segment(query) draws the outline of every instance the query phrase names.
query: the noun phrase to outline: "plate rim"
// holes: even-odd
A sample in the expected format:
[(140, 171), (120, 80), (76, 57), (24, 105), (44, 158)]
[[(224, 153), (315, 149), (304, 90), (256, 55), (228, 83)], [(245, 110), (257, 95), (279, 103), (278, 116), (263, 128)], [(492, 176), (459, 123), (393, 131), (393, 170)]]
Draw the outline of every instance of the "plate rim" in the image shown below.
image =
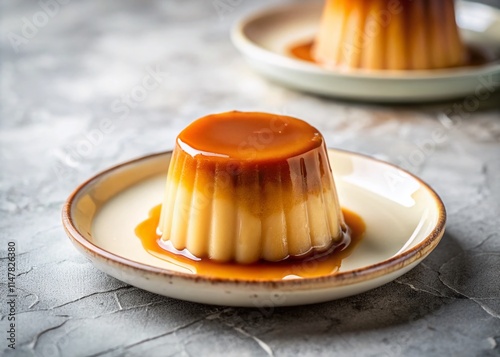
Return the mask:
[[(265, 49), (253, 41), (245, 34), (245, 30), (251, 23), (271, 14), (288, 11), (301, 7), (308, 8), (320, 5), (322, 2), (299, 2), (268, 7), (252, 12), (243, 16), (234, 23), (231, 30), (231, 39), (236, 48), (246, 56), (254, 58), (260, 58), (264, 57), (263, 61), (272, 65), (296, 71), (300, 73), (307, 73), (315, 75), (329, 76), (333, 78), (394, 81), (427, 81), (439, 79), (453, 79), (482, 76), (490, 74), (500, 73), (500, 59), (482, 66), (464, 66), (456, 68), (451, 68), (420, 70), (366, 70), (354, 69), (347, 71), (325, 68), (318, 65), (290, 57)], [(500, 19), (500, 10), (485, 4), (480, 4), (494, 11)], [(461, 0), (460, 3), (473, 7), (476, 3)]]
[(328, 151), (334, 151), (344, 154), (357, 156), (387, 166), (405, 173), (425, 188), (431, 195), (437, 209), (438, 219), (432, 231), (417, 245), (385, 260), (363, 267), (320, 277), (278, 280), (248, 280), (213, 277), (174, 271), (135, 261), (104, 249), (86, 239), (80, 232), (74, 222), (72, 214), (73, 204), (85, 188), (114, 171), (124, 167), (161, 156), (172, 155), (172, 150), (159, 152), (142, 156), (117, 164), (97, 173), (83, 182), (74, 189), (63, 204), (61, 218), (64, 229), (68, 237), (76, 247), (84, 250), (87, 255), (100, 258), (119, 265), (121, 269), (132, 269), (170, 279), (177, 278), (195, 283), (203, 282), (213, 285), (228, 284), (240, 287), (258, 287), (262, 288), (304, 290), (312, 286), (316, 288), (327, 288), (347, 286), (372, 280), (398, 271), (426, 257), (437, 246), (444, 234), (447, 216), (445, 206), (438, 194), (423, 180), (411, 173), (395, 165), (364, 154), (357, 153), (346, 150), (329, 148)]

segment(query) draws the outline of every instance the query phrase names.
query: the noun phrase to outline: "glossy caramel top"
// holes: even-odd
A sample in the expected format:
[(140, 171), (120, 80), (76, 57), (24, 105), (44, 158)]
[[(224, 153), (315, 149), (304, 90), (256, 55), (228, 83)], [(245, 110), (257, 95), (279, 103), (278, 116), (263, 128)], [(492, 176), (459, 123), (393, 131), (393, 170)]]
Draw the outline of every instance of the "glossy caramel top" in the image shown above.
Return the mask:
[(304, 121), (292, 117), (265, 113), (232, 111), (224, 113), (205, 116), (195, 121), (180, 133), (177, 139), (178, 146), (191, 157), (199, 159), (203, 157), (211, 158), (218, 161), (226, 159), (253, 162), (260, 162), (284, 160), (307, 152), (319, 147), (323, 144), (323, 139), (319, 131)]

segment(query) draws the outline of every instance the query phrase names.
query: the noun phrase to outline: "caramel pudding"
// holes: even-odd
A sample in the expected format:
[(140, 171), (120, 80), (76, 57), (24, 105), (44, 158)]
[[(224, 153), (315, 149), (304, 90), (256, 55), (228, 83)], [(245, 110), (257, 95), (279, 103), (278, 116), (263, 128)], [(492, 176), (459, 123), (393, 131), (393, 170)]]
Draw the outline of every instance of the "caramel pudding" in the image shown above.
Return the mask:
[(240, 264), (250, 264), (259, 261), (276, 262), (288, 259), (301, 258), (328, 251), (340, 245), (347, 246), (350, 239), (339, 204), (324, 140), (318, 130), (301, 120), (292, 117), (260, 113), (228, 112), (204, 117), (194, 122), (179, 134), (169, 167), (164, 198), (157, 230), (163, 244), (170, 246), (176, 251), (186, 252), (189, 256), (220, 262), (232, 262)]
[(312, 56), (316, 62), (331, 68), (354, 68), (400, 70), (433, 69), (460, 66), (467, 62), (467, 52), (461, 40), (455, 18), (454, 0), (327, 0), (324, 8), (319, 31), (316, 36), (312, 50)]

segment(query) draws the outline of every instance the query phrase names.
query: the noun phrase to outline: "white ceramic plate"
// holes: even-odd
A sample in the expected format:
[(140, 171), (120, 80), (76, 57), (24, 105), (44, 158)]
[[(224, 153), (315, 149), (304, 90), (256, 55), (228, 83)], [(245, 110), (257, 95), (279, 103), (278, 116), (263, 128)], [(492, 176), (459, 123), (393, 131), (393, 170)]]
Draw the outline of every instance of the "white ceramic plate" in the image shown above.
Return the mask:
[(336, 299), (360, 293), (388, 283), (413, 268), (435, 248), (444, 233), (446, 214), (443, 204), (435, 192), (420, 180), (396, 167), (362, 155), (329, 149), (329, 153), (341, 205), (359, 214), (366, 223), (366, 235), (348, 258), (344, 259), (338, 273), (316, 278), (301, 278), (267, 281), (257, 281), (215, 278), (196, 274), (147, 254), (134, 232), (135, 227), (148, 216), (148, 212), (152, 207), (161, 203), (166, 175), (171, 153), (164, 153), (148, 156), (119, 165), (97, 175), (77, 188), (67, 201), (63, 209), (63, 224), (68, 235), (77, 248), (92, 261), (97, 268), (122, 281), (149, 291), (175, 298), (209, 304), (259, 307), (272, 305), (281, 306), (315, 303)]
[[(361, 70), (344, 72), (325, 69), (313, 63), (297, 59), (288, 54), (291, 45), (312, 39), (318, 28), (323, 1), (303, 1), (279, 7), (264, 10), (246, 17), (239, 21), (233, 29), (232, 34), (233, 43), (243, 54), (254, 69), (263, 75), (290, 87), (322, 95), (339, 97), (349, 99), (391, 102), (413, 102), (441, 100), (459, 97), (477, 93), (484, 82), (500, 84), (500, 61), (496, 61), (480, 66), (462, 67), (458, 68), (420, 71), (365, 71)], [(462, 1), (457, 3), (457, 17), (464, 39), (469, 43), (488, 49), (494, 58), (500, 58), (500, 11), (491, 7), (476, 3)]]

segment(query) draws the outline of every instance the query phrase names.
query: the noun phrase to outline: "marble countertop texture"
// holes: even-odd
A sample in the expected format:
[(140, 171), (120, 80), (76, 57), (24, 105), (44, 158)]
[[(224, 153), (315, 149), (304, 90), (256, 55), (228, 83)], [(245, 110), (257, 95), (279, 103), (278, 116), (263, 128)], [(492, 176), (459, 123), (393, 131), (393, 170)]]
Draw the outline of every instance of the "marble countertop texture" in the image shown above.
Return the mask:
[[(5, 1), (1, 2), (0, 83), (0, 219), (2, 256), (0, 354), (6, 356), (303, 356), (337, 355), (344, 356), (500, 356), (500, 93), (495, 92), (472, 111), (464, 98), (442, 103), (411, 105), (381, 105), (329, 99), (290, 90), (265, 80), (251, 70), (230, 42), (228, 32), (234, 20), (244, 13), (268, 5), (269, 1), (231, 0), (107, 1)], [(191, 121), (205, 114), (236, 109), (269, 111), (303, 117), (323, 132), (329, 146), (364, 153), (398, 164), (425, 179), (441, 196), (448, 210), (448, 227), (442, 242), (422, 264), (392, 283), (360, 295), (317, 305), (288, 308), (250, 309), (207, 306), (155, 295), (125, 284), (100, 272), (75, 250), (62, 229), (60, 214), (64, 200), (79, 183), (107, 167), (142, 155), (172, 149), (176, 134)], [(15, 241), (17, 251), (16, 350), (7, 347), (8, 320), (6, 259), (7, 244)], [(146, 77), (154, 78), (146, 91), (140, 89)], [(435, 132), (441, 133), (440, 141), (432, 139)]]

